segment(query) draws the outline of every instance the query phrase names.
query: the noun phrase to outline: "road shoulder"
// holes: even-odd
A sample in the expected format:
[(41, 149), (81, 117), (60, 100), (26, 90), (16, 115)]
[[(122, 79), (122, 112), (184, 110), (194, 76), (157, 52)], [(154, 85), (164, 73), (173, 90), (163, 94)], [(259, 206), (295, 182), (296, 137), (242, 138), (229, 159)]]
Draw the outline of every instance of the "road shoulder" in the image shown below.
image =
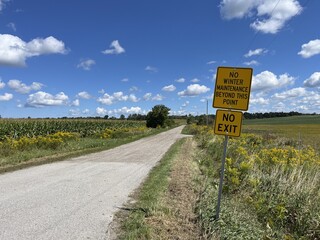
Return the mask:
[[(131, 197), (131, 198), (124, 208), (118, 211), (110, 227), (110, 239), (199, 239), (201, 234), (196, 215), (194, 212), (196, 202), (198, 198), (198, 194), (194, 186), (194, 179), (200, 173), (197, 165), (193, 160), (193, 151), (195, 148), (195, 144), (191, 137), (179, 141), (175, 144), (172, 147), (160, 162), (158, 166), (154, 168), (144, 183)], [(150, 196), (146, 197), (150, 192), (147, 188), (154, 188), (158, 189), (159, 191), (152, 193), (157, 196)], [(154, 176), (161, 179), (155, 180)], [(161, 175), (154, 172), (161, 172)], [(158, 168), (167, 169), (165, 171)]]

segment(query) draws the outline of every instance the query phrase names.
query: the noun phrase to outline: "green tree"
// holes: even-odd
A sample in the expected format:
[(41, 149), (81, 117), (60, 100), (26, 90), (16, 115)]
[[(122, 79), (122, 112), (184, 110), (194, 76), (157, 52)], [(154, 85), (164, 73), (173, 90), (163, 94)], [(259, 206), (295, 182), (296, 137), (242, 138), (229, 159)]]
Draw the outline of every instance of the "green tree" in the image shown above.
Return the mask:
[(165, 127), (167, 122), (170, 109), (164, 105), (157, 105), (152, 108), (152, 109), (147, 115), (146, 119), (146, 123), (147, 127), (155, 128), (159, 126), (164, 127)]

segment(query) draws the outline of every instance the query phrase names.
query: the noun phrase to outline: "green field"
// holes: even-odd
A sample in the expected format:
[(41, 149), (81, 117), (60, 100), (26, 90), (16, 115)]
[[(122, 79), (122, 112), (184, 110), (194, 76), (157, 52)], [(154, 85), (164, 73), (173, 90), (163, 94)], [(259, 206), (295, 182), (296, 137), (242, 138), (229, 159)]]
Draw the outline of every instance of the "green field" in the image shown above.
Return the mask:
[(304, 145), (309, 145), (319, 151), (320, 149), (320, 115), (308, 115), (306, 116), (297, 116), (276, 118), (260, 119), (246, 119), (243, 124), (242, 131), (244, 133), (253, 133), (265, 135), (270, 135), (274, 134), (295, 141), (299, 144)]
[(303, 116), (298, 116), (282, 117), (274, 118), (254, 119), (245, 119), (244, 122), (245, 125), (261, 125), (274, 124), (285, 125), (290, 124), (288, 125), (297, 124), (320, 124), (320, 115), (301, 115)]

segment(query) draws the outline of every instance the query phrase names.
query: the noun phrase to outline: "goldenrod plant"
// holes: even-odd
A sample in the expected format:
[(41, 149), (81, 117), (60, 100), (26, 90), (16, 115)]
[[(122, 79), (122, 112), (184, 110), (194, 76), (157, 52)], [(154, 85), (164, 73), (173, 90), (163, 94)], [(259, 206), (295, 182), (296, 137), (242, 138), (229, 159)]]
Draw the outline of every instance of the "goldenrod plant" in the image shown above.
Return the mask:
[(284, 138), (275, 137), (270, 138), (254, 134), (243, 134), (238, 138), (230, 138), (227, 153), (221, 217), (219, 221), (215, 221), (215, 205), (223, 144), (223, 137), (214, 135), (209, 127), (191, 125), (189, 130), (194, 133), (198, 143), (199, 150), (195, 157), (203, 174), (204, 180), (203, 189), (197, 209), (203, 229), (208, 237), (218, 237), (222, 239), (320, 239), (320, 156), (311, 146), (303, 145), (298, 149), (294, 143), (291, 146), (287, 140), (283, 144)]

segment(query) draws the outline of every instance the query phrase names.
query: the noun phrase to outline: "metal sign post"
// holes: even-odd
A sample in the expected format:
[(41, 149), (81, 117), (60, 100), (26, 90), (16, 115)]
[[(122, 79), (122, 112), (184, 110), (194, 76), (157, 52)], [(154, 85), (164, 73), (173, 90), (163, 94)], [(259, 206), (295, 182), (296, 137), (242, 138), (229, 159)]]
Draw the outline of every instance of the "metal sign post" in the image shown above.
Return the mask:
[(218, 200), (216, 211), (216, 220), (220, 219), (219, 218), (220, 213), (220, 209), (222, 193), (223, 183), (225, 167), (226, 154), (227, 150), (228, 140), (229, 136), (227, 135), (225, 136), (224, 145), (224, 150), (223, 152), (222, 161), (220, 173), (220, 181), (219, 185)]

